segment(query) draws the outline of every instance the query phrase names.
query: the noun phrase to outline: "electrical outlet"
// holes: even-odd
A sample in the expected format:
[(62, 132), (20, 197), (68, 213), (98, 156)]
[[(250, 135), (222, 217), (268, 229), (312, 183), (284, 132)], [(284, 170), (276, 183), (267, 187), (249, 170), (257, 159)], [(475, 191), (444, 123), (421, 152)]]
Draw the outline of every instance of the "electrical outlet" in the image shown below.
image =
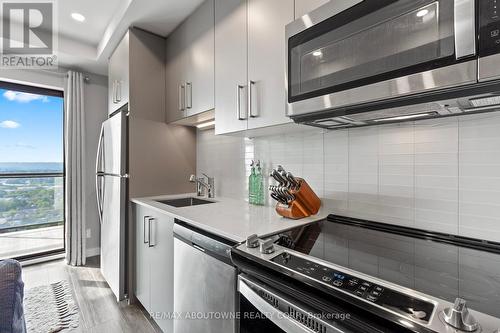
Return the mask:
[(86, 230), (86, 238), (91, 238), (91, 229), (89, 228), (87, 229)]

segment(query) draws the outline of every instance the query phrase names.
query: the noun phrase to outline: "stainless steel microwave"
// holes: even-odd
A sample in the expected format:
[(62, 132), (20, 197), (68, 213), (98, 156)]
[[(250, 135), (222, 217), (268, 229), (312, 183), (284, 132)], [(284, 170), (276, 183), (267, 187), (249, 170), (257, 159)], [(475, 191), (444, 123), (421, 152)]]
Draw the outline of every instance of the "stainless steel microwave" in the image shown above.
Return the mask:
[[(473, 109), (473, 102), (463, 102), (464, 95), (476, 100), (476, 108), (483, 107), (489, 99), (489, 106), (500, 107), (500, 87), (496, 81), (500, 76), (500, 0), (333, 0), (314, 11), (290, 23), (286, 28), (286, 40), (287, 56), (286, 62), (287, 114), (296, 121), (328, 128), (367, 125), (383, 119), (400, 120), (446, 115)], [(413, 106), (421, 102), (425, 106), (421, 111)], [(447, 100), (439, 105), (432, 105), (438, 100)]]

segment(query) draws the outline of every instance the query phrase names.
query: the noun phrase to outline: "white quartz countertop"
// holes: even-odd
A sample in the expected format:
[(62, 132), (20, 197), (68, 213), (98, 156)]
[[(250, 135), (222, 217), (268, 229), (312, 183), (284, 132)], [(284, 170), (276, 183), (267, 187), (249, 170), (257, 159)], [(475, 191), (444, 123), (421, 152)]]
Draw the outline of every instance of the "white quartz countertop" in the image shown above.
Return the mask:
[(292, 229), (301, 226), (313, 223), (325, 219), (329, 213), (325, 208), (324, 202), (318, 214), (310, 217), (297, 220), (288, 219), (280, 216), (276, 212), (274, 206), (260, 206), (250, 205), (247, 201), (222, 197), (218, 197), (209, 199), (205, 198), (199, 198), (214, 202), (214, 203), (195, 206), (183, 207), (178, 208), (157, 202), (157, 200), (164, 200), (187, 197), (197, 197), (193, 194), (181, 194), (179, 195), (170, 195), (131, 199), (132, 202), (171, 216), (198, 228), (235, 242), (241, 242), (245, 241), (247, 237), (253, 234), (263, 237)]

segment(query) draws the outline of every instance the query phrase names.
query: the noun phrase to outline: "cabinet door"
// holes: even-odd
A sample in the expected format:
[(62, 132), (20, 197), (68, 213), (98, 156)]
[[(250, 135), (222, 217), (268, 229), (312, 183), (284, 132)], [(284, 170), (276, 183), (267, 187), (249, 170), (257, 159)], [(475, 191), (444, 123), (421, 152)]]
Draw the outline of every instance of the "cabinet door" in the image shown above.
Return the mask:
[[(150, 259), (151, 267), (150, 265), (151, 311), (156, 313), (165, 314), (173, 313), (173, 300), (174, 296), (173, 283), (173, 269), (174, 265), (173, 258), (174, 249), (173, 244), (174, 240), (173, 235), (174, 218), (164, 215), (156, 213), (155, 217), (151, 222)], [(156, 322), (164, 332), (172, 332), (173, 322), (165, 316), (161, 316), (155, 319)]]
[(187, 116), (185, 99), (186, 93), (186, 77), (187, 59), (189, 52), (186, 41), (186, 28), (185, 24), (181, 24), (167, 39), (166, 44), (166, 121), (169, 123), (183, 118)]
[(214, 0), (205, 0), (196, 11), (185, 21), (186, 29), (186, 42), (188, 46), (188, 52), (186, 72), (186, 102), (187, 116), (194, 115), (214, 108), (214, 23)]
[(285, 26), (294, 19), (294, 0), (248, 0), (248, 69), (250, 102), (249, 107), (249, 121), (248, 128), (252, 129), (282, 124), (292, 121), (286, 115), (285, 103), (286, 99), (285, 86)]
[(297, 19), (319, 7), (324, 4), (328, 2), (330, 0), (295, 0), (295, 18)]
[(135, 289), (135, 295), (136, 297), (147, 311), (150, 311), (151, 307), (150, 302), (150, 259), (148, 254), (149, 248), (147, 243), (149, 234), (148, 226), (149, 222), (148, 219), (152, 217), (149, 211), (140, 205), (134, 205), (135, 209), (136, 237), (136, 266), (135, 270), (136, 274)]
[(109, 90), (108, 107), (108, 114), (110, 114), (117, 110), (129, 102), (129, 33), (127, 32), (111, 56), (109, 61), (108, 74), (108, 86)]
[(215, 130), (216, 134), (221, 134), (242, 131), (247, 129), (246, 101), (247, 77), (247, 0), (215, 0), (215, 113), (216, 121)]

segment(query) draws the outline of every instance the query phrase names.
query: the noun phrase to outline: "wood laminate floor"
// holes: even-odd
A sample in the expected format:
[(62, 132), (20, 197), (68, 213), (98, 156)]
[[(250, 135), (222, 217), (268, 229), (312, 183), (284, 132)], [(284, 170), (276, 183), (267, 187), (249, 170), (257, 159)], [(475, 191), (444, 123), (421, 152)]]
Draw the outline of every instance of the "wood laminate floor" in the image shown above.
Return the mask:
[(75, 267), (67, 266), (63, 259), (46, 263), (23, 267), (23, 278), (26, 290), (37, 286), (44, 285), (63, 280), (68, 280), (73, 289), (75, 299), (78, 304), (80, 316), (80, 327), (74, 332), (109, 333), (122, 332), (153, 333), (157, 332), (138, 306), (117, 303), (112, 292), (102, 276), (99, 267), (99, 257), (93, 257), (88, 259), (86, 267)]

